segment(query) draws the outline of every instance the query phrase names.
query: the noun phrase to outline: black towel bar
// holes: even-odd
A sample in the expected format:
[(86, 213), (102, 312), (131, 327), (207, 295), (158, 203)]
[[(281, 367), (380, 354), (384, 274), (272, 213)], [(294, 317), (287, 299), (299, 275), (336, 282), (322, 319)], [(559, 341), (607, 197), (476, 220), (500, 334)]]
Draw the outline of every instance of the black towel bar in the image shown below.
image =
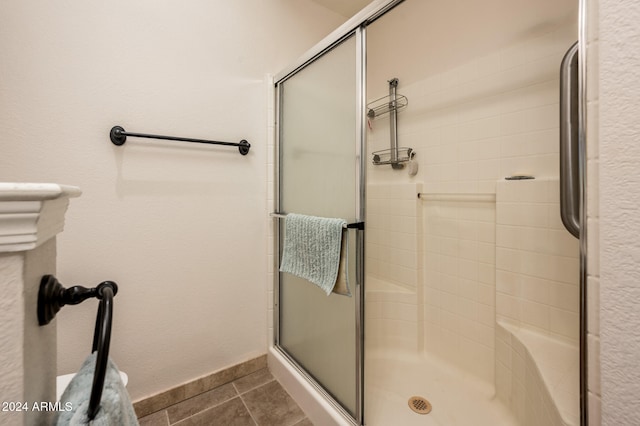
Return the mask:
[(166, 140), (190, 142), (198, 143), (211, 144), (230, 146), (234, 146), (238, 147), (240, 154), (245, 155), (249, 152), (251, 145), (244, 139), (237, 143), (216, 141), (200, 139), (167, 136), (128, 132), (124, 130), (121, 126), (114, 126), (110, 132), (110, 138), (113, 144), (114, 144), (119, 146), (125, 144), (127, 136), (145, 138), (149, 138)]
[[(365, 228), (365, 222), (359, 221), (361, 222), (354, 222), (343, 225), (343, 228), (349, 229), (353, 229), (364, 230)], [(278, 212), (272, 212), (269, 216), (276, 218), (286, 218), (287, 214), (288, 213)]]
[(118, 289), (117, 284), (111, 281), (104, 281), (94, 288), (89, 289), (81, 286), (75, 286), (65, 289), (53, 275), (46, 275), (42, 277), (39, 290), (37, 312), (39, 324), (42, 326), (47, 324), (54, 319), (58, 311), (65, 305), (73, 305), (78, 304), (89, 298), (95, 297), (100, 300), (96, 320), (92, 348), (92, 352), (97, 351), (95, 368), (90, 398), (87, 413), (90, 420), (94, 419), (100, 408), (100, 402), (103, 390), (107, 367), (112, 324), (113, 298), (116, 294)]

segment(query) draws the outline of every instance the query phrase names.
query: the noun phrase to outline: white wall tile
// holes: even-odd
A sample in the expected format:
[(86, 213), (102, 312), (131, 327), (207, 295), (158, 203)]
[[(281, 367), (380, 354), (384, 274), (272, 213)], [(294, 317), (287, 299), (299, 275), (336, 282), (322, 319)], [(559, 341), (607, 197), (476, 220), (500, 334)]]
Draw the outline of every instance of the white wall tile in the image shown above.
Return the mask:
[(547, 305), (537, 303), (524, 299), (520, 299), (521, 310), (521, 318), (522, 322), (530, 326), (546, 330), (550, 330), (550, 315), (549, 306)]
[[(577, 240), (566, 231), (558, 219), (551, 219), (551, 213), (559, 215), (557, 192), (557, 180), (536, 179), (527, 181), (500, 181), (497, 185), (497, 207), (496, 254), (498, 314), (517, 321), (523, 325), (546, 331), (555, 336), (576, 342), (578, 338), (577, 312), (579, 271), (578, 248)], [(508, 302), (519, 304), (519, 318)]]
[(600, 426), (601, 422), (601, 398), (597, 395), (589, 391), (588, 398), (589, 422), (590, 426)]
[[(478, 367), (466, 356), (479, 342), (472, 337), (474, 327), (471, 318), (475, 318), (476, 336), (487, 336), (494, 330), (496, 317), (507, 318), (515, 324), (526, 325), (569, 339), (578, 336), (570, 333), (576, 299), (573, 293), (577, 276), (572, 269), (577, 265), (576, 244), (566, 233), (559, 218), (557, 182), (558, 171), (558, 96), (557, 69), (560, 57), (576, 33), (550, 30), (481, 57), (407, 87), (404, 93), (419, 108), (403, 111), (401, 118), (412, 128), (405, 137), (420, 144), (417, 159), (425, 192), (498, 192), (498, 202), (489, 206), (468, 203), (422, 202), (424, 244), (418, 252), (422, 255), (424, 269), (423, 296), (425, 350), (448, 359), (468, 371)], [(524, 357), (519, 357), (517, 378), (496, 369), (497, 378), (507, 387), (520, 390), (517, 412), (525, 413), (525, 386), (523, 382)], [(515, 174), (536, 175), (536, 181), (504, 184), (503, 177)], [(382, 182), (390, 175), (372, 166), (369, 175), (373, 182)], [(554, 416), (541, 399), (533, 403), (547, 419)], [(378, 128), (370, 136), (384, 135), (379, 139), (388, 145), (388, 129)], [(377, 247), (372, 256), (388, 260), (390, 253)], [(392, 237), (395, 248), (405, 250), (399, 237)], [(376, 236), (376, 245), (390, 236), (382, 233)], [(397, 173), (391, 178), (401, 182), (405, 175)], [(400, 251), (391, 256), (398, 263)], [(396, 226), (393, 232), (405, 232)], [(552, 318), (561, 322), (551, 325)], [(410, 139), (421, 131), (421, 137)]]
[(489, 327), (494, 328), (495, 324), (496, 313), (496, 309), (494, 305), (488, 305), (480, 303), (478, 305), (478, 322)]
[[(551, 281), (541, 279), (534, 277), (523, 275), (520, 280), (522, 291), (521, 295), (525, 299), (534, 302), (547, 305), (551, 304)], [(575, 293), (575, 289), (573, 289)]]
[(601, 395), (600, 365), (600, 338), (593, 335), (589, 335), (587, 340), (588, 344), (589, 357), (588, 368), (588, 381), (590, 390), (598, 395)]
[[(564, 344), (556, 340), (550, 340), (530, 332), (523, 333), (516, 327), (506, 326), (502, 323), (496, 327), (496, 394), (508, 406), (518, 419), (519, 424), (536, 426), (540, 424), (558, 426), (575, 423), (575, 419), (579, 419), (579, 410), (577, 346), (570, 349)], [(510, 384), (505, 381), (508, 377), (512, 378)], [(545, 354), (541, 359), (540, 354)]]
[(574, 285), (569, 285), (564, 283), (549, 281), (549, 304), (553, 307), (576, 313), (579, 311), (579, 289)]

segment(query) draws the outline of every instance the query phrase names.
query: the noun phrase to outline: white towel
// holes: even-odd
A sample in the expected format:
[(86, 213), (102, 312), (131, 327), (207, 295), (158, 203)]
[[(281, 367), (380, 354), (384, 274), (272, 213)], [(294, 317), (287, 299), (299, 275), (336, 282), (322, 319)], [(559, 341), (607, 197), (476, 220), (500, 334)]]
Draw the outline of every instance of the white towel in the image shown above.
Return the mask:
[(280, 270), (308, 280), (319, 287), (328, 295), (332, 292), (337, 280), (340, 261), (343, 227), (346, 223), (345, 219), (325, 218), (296, 214), (287, 214), (285, 221), (285, 233), (283, 253)]

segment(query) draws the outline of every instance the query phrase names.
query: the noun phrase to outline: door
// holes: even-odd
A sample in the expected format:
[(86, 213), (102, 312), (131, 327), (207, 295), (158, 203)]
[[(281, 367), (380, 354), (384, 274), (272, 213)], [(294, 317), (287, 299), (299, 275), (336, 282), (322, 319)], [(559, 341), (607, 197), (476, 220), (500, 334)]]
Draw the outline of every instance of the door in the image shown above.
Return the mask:
[[(361, 76), (357, 54), (358, 36), (354, 33), (310, 63), (277, 84), (279, 100), (278, 127), (279, 172), (278, 211), (285, 213), (296, 213), (323, 217), (342, 218), (350, 222), (361, 221), (361, 143), (362, 133), (359, 129), (361, 105), (359, 88)], [(360, 286), (356, 286), (356, 272), (362, 260), (355, 248), (362, 239), (362, 231), (351, 229), (347, 230), (349, 243), (348, 266), (352, 297), (333, 294), (327, 296), (322, 290), (305, 280), (286, 273), (279, 273), (277, 345), (353, 417), (358, 418), (361, 383), (360, 322)], [(280, 219), (279, 245), (282, 249), (284, 220)]]

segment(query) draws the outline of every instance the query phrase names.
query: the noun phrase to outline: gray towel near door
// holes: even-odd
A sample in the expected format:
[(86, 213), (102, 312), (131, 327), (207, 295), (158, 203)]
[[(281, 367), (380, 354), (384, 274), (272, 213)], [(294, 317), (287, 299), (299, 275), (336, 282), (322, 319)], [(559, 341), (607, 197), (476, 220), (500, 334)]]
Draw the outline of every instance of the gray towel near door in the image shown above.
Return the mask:
[(340, 266), (341, 250), (343, 235), (343, 228), (346, 223), (345, 219), (326, 218), (296, 214), (287, 214), (285, 221), (285, 233), (283, 253), (280, 269), (281, 272), (287, 272), (310, 281), (319, 287), (328, 295), (334, 290)]

